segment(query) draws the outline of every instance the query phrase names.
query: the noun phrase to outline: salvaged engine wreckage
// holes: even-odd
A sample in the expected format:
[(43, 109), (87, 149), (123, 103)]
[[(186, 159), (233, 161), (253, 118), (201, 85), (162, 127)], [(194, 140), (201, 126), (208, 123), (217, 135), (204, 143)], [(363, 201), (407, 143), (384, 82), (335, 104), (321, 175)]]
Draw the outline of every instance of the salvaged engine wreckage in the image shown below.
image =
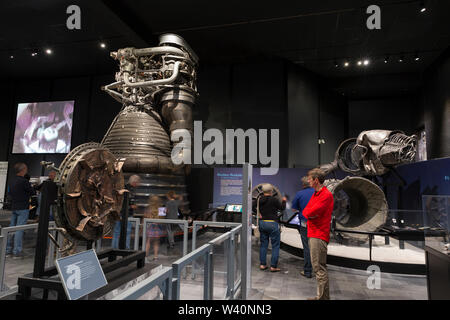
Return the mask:
[[(342, 180), (334, 179), (327, 179), (324, 184), (334, 195), (334, 206), (333, 215), (335, 219), (337, 229), (355, 231), (374, 232), (387, 222), (388, 206), (384, 192), (378, 185), (365, 177), (383, 176), (397, 165), (412, 162), (416, 152), (416, 136), (406, 136), (402, 131), (376, 130), (362, 131), (357, 138), (348, 139), (342, 142), (335, 153), (335, 159), (332, 163), (320, 166), (323, 171), (328, 174), (338, 169), (356, 176), (348, 176)], [(368, 239), (368, 235), (352, 233), (345, 233), (340, 236), (353, 240), (363, 241)]]
[(80, 145), (71, 151), (58, 168), (47, 162), (47, 166), (56, 169), (57, 175), (55, 180), (59, 187), (58, 209), (55, 214), (56, 229), (62, 233), (66, 239), (64, 248), (59, 249), (64, 253), (70, 251), (78, 240), (94, 241), (109, 233), (120, 214), (125, 190), (124, 177), (138, 173), (143, 179), (143, 192), (142, 206), (146, 205), (149, 195), (154, 194), (162, 196), (170, 189), (177, 188), (182, 192), (185, 188), (184, 175), (188, 169), (183, 165), (174, 165), (171, 159), (172, 144), (169, 137), (177, 131), (188, 130), (192, 137), (192, 107), (198, 94), (196, 86), (196, 71), (198, 64), (198, 57), (182, 38), (173, 34), (164, 34), (159, 37), (159, 46), (144, 49), (124, 48), (110, 54), (119, 63), (120, 69), (116, 74), (116, 82), (101, 88), (124, 106), (112, 122), (101, 143), (88, 143)]
[[(367, 178), (384, 175), (396, 165), (413, 161), (416, 153), (416, 136), (406, 136), (402, 131), (377, 130), (362, 131), (357, 138), (348, 139), (342, 142), (335, 153), (335, 160), (320, 167), (327, 175), (338, 169), (353, 175), (342, 179), (326, 179), (324, 184), (334, 196), (334, 204), (333, 215), (336, 222), (336, 229), (354, 231), (374, 232), (387, 222), (388, 206), (384, 192), (378, 185)], [(341, 233), (340, 236), (350, 240), (365, 241), (369, 238), (366, 234), (349, 233)], [(252, 198), (255, 199), (262, 194), (262, 183), (252, 189)], [(273, 185), (273, 195), (281, 203), (282, 193)]]

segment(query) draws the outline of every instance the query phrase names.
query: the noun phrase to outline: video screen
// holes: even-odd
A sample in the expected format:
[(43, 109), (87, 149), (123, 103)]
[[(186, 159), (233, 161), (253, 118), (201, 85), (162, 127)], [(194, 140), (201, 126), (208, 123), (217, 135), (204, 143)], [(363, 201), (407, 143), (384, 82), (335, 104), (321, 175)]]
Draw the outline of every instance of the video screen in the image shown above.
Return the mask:
[(227, 204), (224, 211), (227, 212), (242, 212), (242, 205), (234, 204)]
[(17, 116), (12, 153), (66, 153), (70, 152), (74, 105), (74, 101), (57, 101), (53, 102), (44, 102), (22, 103), (18, 104)]

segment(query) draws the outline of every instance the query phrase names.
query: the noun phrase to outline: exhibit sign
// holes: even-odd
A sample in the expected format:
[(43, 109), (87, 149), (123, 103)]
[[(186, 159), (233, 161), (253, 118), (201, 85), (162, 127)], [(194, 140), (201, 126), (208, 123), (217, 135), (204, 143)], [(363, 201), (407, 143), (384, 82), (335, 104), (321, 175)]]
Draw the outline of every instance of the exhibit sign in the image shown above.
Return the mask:
[(7, 198), (6, 197), (5, 193), (6, 189), (6, 184), (8, 168), (8, 162), (2, 162), (4, 161), (0, 162), (0, 197), (1, 195), (0, 209), (3, 209), (3, 199)]
[(70, 256), (57, 259), (56, 264), (57, 269), (68, 299), (71, 300), (76, 300), (108, 284), (107, 281), (96, 254), (92, 248), (91, 250), (84, 251)]

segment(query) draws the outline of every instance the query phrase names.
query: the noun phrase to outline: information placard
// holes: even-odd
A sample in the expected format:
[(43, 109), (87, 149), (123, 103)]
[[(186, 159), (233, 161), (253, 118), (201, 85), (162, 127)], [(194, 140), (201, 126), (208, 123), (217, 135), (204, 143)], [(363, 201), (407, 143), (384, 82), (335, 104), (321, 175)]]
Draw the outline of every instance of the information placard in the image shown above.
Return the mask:
[(57, 259), (56, 264), (57, 269), (67, 296), (69, 300), (76, 300), (108, 284), (95, 251), (92, 249), (85, 251), (70, 256)]

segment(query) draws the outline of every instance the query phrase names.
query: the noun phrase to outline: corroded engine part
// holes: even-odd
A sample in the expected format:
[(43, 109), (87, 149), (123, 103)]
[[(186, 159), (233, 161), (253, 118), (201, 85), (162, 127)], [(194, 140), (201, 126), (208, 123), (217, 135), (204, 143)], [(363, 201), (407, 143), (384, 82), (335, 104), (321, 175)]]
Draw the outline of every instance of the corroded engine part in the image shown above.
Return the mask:
[[(368, 232), (375, 231), (386, 222), (388, 209), (387, 202), (383, 191), (374, 183), (362, 177), (347, 177), (342, 180), (331, 179), (325, 180), (324, 184), (334, 196), (334, 203), (333, 216), (335, 216), (337, 228), (356, 231), (364, 231)], [(367, 240), (369, 236), (350, 233), (344, 233), (345, 237), (360, 240)]]
[[(259, 184), (252, 189), (252, 201), (257, 199), (258, 197), (263, 195), (263, 193), (262, 188), (265, 183), (261, 184)], [(272, 196), (276, 198), (279, 202), (280, 204), (282, 203), (282, 199), (283, 197), (281, 193), (275, 185), (270, 184), (272, 187)], [(256, 214), (256, 210), (252, 213)]]
[(62, 200), (62, 206), (59, 206), (55, 216), (56, 225), (60, 228), (64, 228), (69, 236), (76, 240), (96, 240), (110, 232), (114, 224), (118, 220), (123, 201), (124, 179), (121, 170), (122, 162), (106, 149), (102, 147), (97, 143), (85, 143), (72, 150), (61, 163), (55, 181), (58, 185), (59, 195)]
[(198, 63), (198, 58), (189, 46), (181, 37), (171, 34), (160, 35), (160, 42), (158, 47), (141, 49), (125, 48), (111, 53), (112, 57), (120, 61), (120, 71), (116, 73), (116, 82), (102, 88), (125, 106), (117, 116), (103, 139), (102, 144), (118, 157), (126, 157), (123, 172), (138, 173), (178, 173), (183, 169), (183, 165), (175, 165), (172, 159), (177, 158), (183, 159), (190, 158), (191, 141), (183, 141), (183, 147), (187, 150), (185, 154), (178, 153), (172, 156), (172, 145), (170, 137), (176, 137), (180, 133), (188, 131), (192, 138), (192, 108), (197, 97), (196, 78), (196, 70)]
[(348, 139), (342, 142), (335, 153), (335, 160), (331, 163), (322, 165), (321, 169), (328, 173), (339, 168), (344, 171), (357, 175), (383, 175), (396, 165), (413, 161), (416, 153), (416, 136), (407, 136), (402, 131), (376, 130), (362, 131), (357, 138)]

